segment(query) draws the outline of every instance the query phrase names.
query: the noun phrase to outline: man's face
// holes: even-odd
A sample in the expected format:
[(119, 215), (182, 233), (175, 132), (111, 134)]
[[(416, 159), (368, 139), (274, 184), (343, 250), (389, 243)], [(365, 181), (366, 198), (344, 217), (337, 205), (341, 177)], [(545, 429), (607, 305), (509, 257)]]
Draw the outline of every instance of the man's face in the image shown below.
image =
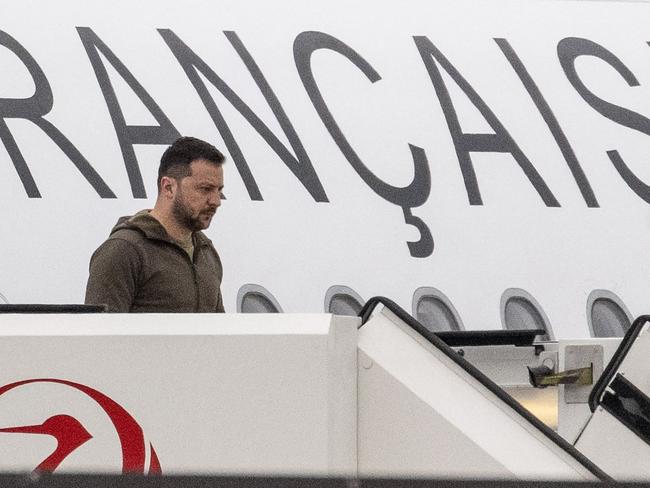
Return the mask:
[(205, 160), (199, 159), (190, 163), (191, 175), (181, 179), (176, 186), (176, 192), (173, 199), (172, 212), (177, 222), (189, 230), (196, 231), (208, 228), (217, 209), (221, 205), (222, 191), (224, 187), (223, 169), (221, 165), (217, 165)]

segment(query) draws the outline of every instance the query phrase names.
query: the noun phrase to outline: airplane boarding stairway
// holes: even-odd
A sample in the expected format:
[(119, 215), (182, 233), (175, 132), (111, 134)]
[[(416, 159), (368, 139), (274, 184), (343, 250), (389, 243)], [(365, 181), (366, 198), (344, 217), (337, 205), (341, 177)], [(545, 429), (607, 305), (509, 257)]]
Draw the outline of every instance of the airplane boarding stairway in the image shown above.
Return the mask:
[[(433, 333), (425, 328), (390, 300), (375, 297), (365, 305), (358, 341), (359, 366), (358, 387), (358, 457), (359, 475), (482, 478), (553, 479), (580, 480), (608, 479), (607, 475), (577, 450), (522, 407), (493, 382)], [(383, 305), (380, 311), (374, 312), (378, 305)]]
[[(576, 443), (569, 442), (529, 412), (448, 343), (451, 338), (430, 331), (388, 299), (377, 297), (368, 301), (358, 318), (322, 314), (171, 314), (39, 313), (34, 307), (21, 315), (15, 308), (0, 316), (0, 472), (22, 472), (33, 469), (53, 449), (33, 433), (43, 432), (48, 419), (69, 415), (88, 431), (89, 440), (57, 465), (56, 472), (134, 472), (171, 474), (439, 478), (592, 481), (650, 478), (650, 400), (650, 377), (645, 359), (650, 342), (646, 315), (636, 320), (594, 388), (590, 404), (594, 413), (580, 425)], [(137, 462), (123, 454), (134, 450), (127, 438), (134, 438), (140, 453)], [(136, 430), (119, 430), (125, 417)]]
[(589, 405), (593, 414), (574, 445), (614, 478), (620, 480), (650, 480), (650, 378), (649, 369), (650, 333), (650, 314), (638, 317), (626, 334), (617, 351), (594, 387), (589, 398)]

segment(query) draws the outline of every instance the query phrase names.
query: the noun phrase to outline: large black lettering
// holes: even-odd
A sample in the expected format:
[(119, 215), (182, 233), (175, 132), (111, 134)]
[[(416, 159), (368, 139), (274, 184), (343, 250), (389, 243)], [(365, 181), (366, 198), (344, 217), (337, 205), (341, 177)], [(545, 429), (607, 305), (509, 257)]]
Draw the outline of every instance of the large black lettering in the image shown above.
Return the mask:
[(52, 110), (54, 102), (53, 94), (49, 83), (44, 73), (36, 61), (26, 49), (7, 33), (0, 31), (0, 44), (8, 49), (17, 56), (27, 69), (35, 85), (35, 92), (33, 96), (24, 99), (0, 98), (0, 138), (8, 152), (26, 192), (29, 198), (40, 198), (41, 194), (25, 160), (4, 119), (22, 119), (29, 120), (41, 129), (66, 155), (98, 194), (101, 198), (115, 198), (115, 195), (104, 181), (85, 158), (67, 138), (51, 123), (43, 117)]
[[(469, 200), (471, 205), (479, 205), (483, 204), (470, 152), (487, 152), (510, 153), (518, 164), (546, 205), (550, 207), (559, 207), (560, 205), (538, 172), (498, 119), (473, 88), (427, 37), (423, 36), (415, 36), (414, 40), (431, 79), (445, 116), (456, 151)], [(475, 134), (462, 132), (456, 112), (445, 84), (438, 67), (437, 62), (447, 72), (472, 103), (480, 112), (495, 133), (489, 134)]]
[(234, 31), (224, 33), (244, 63), (273, 112), (294, 151), (295, 156), (285, 147), (269, 128), (215, 72), (172, 31), (168, 29), (159, 29), (160, 34), (176, 58), (194, 87), (224, 140), (242, 178), (251, 199), (256, 200), (263, 200), (261, 193), (241, 150), (215, 102), (199, 75), (203, 75), (251, 125), (282, 160), (317, 202), (327, 202), (328, 198), (315, 170), (297, 134), (279, 101), (254, 60)]
[(591, 186), (567, 138), (551, 108), (521, 60), (517, 54), (506, 39), (497, 38), (495, 41), (500, 48), (518, 76), (548, 127), (560, 150), (588, 207), (600, 207)]
[(412, 182), (404, 187), (395, 187), (378, 178), (363, 162), (344, 135), (324, 100), (314, 76), (311, 64), (312, 54), (319, 49), (328, 49), (342, 55), (352, 62), (373, 84), (382, 78), (367, 61), (349, 46), (330, 35), (319, 32), (303, 32), (294, 40), (294, 56), (297, 69), (303, 84), (319, 116), (332, 137), (348, 161), (365, 183), (379, 196), (403, 209), (405, 222), (418, 228), (421, 236), (419, 241), (407, 243), (412, 257), (428, 257), (433, 251), (434, 243), (429, 228), (421, 219), (412, 215), (412, 208), (420, 206), (428, 200), (431, 187), (431, 176), (425, 152), (422, 148), (409, 144), (414, 166), (414, 174)]
[[(626, 127), (636, 130), (650, 136), (650, 120), (639, 113), (603, 100), (590, 91), (579, 77), (575, 65), (576, 59), (580, 56), (592, 56), (602, 60), (616, 70), (630, 87), (640, 86), (639, 82), (634, 75), (619, 58), (602, 46), (590, 40), (581, 38), (565, 38), (560, 41), (557, 48), (559, 60), (563, 70), (568, 79), (580, 96), (595, 110), (606, 118)], [(617, 150), (611, 150), (606, 152), (610, 160), (626, 184), (641, 198), (650, 204), (650, 187), (638, 178), (629, 168)]]
[[(133, 196), (137, 198), (146, 198), (146, 191), (133, 146), (137, 144), (171, 144), (180, 134), (154, 100), (121, 61), (103, 41), (89, 27), (77, 27), (78, 33), (91, 63), (111, 117), (121, 149)], [(127, 125), (124, 116), (105, 66), (99, 54), (100, 52), (135, 93), (158, 123), (158, 126), (141, 126)]]

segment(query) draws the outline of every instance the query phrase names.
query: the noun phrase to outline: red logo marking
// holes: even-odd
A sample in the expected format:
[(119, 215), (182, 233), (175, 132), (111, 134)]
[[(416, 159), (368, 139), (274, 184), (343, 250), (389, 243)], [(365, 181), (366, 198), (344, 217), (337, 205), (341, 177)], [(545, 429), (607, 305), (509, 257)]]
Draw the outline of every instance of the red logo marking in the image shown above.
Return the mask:
[[(95, 401), (109, 417), (118, 435), (122, 452), (122, 473), (145, 473), (145, 444), (144, 435), (141, 427), (129, 413), (112, 399), (100, 392), (87, 386), (69, 381), (56, 379), (32, 379), (14, 383), (0, 387), (0, 396), (8, 391), (21, 386), (34, 383), (54, 383), (69, 386), (83, 393)], [(53, 471), (74, 451), (93, 437), (76, 418), (66, 415), (55, 415), (40, 425), (0, 428), (0, 433), (18, 433), (41, 434), (53, 436), (57, 441), (57, 449), (36, 467), (35, 471)], [(161, 467), (156, 453), (153, 446), (149, 443), (151, 457), (148, 474), (162, 474)]]

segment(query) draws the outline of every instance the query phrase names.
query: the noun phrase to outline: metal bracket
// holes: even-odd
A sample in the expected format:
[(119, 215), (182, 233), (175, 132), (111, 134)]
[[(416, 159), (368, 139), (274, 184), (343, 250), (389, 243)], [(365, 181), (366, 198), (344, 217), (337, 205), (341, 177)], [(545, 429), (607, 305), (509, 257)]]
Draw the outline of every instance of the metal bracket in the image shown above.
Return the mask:
[(565, 347), (564, 356), (564, 366), (568, 369), (577, 369), (591, 366), (592, 372), (592, 382), (585, 384), (573, 383), (564, 386), (564, 400), (566, 404), (581, 403), (587, 403), (594, 383), (602, 375), (604, 350), (602, 345), (570, 345)]
[(582, 368), (553, 373), (553, 370), (547, 366), (542, 365), (534, 368), (528, 367), (530, 380), (532, 385), (537, 388), (544, 388), (548, 386), (557, 386), (561, 384), (568, 385), (593, 385), (593, 369), (592, 365)]
[(599, 345), (568, 345), (564, 351), (564, 371), (557, 372), (553, 366), (544, 362), (536, 367), (528, 367), (530, 383), (537, 388), (564, 385), (564, 401), (569, 404), (576, 403), (588, 403), (589, 394), (595, 381), (603, 372), (603, 347)]

